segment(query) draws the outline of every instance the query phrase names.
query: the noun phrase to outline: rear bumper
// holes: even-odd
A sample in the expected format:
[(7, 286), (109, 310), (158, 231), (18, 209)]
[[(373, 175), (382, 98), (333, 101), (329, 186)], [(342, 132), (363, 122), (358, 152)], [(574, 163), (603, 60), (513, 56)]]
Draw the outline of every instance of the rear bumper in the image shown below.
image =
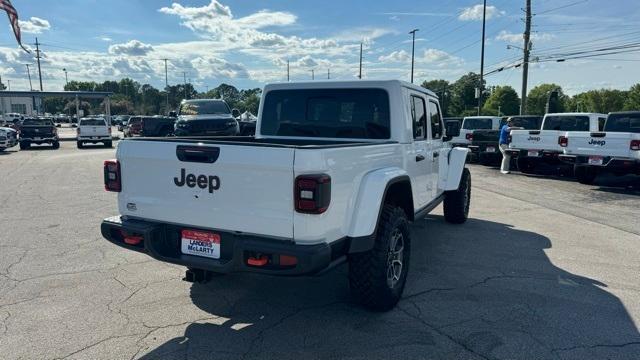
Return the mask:
[(42, 143), (47, 143), (56, 142), (60, 140), (57, 136), (53, 137), (42, 137), (38, 138), (32, 137), (22, 137), (22, 135), (19, 139), (20, 142), (26, 142), (39, 144)]
[[(508, 149), (504, 151), (513, 157), (518, 158), (526, 158), (533, 161), (550, 162), (560, 162), (559, 158), (562, 154), (562, 152), (550, 150), (538, 150)], [(532, 156), (528, 153), (531, 151), (537, 151), (537, 156)]]
[(599, 169), (602, 171), (608, 171), (621, 174), (640, 174), (640, 160), (638, 159), (619, 157), (603, 157), (603, 161), (602, 165), (597, 165), (589, 164), (589, 156), (579, 155), (560, 155), (559, 159), (565, 163), (572, 164), (577, 167), (591, 167)]
[[(184, 254), (181, 251), (181, 230), (186, 229), (199, 230), (193, 227), (129, 219), (123, 219), (120, 215), (102, 220), (101, 231), (103, 237), (114, 244), (130, 250), (144, 253), (158, 260), (188, 267), (220, 273), (243, 272), (254, 272), (278, 275), (309, 275), (317, 273), (344, 259), (348, 246), (347, 238), (330, 244), (302, 245), (295, 244), (292, 240), (270, 238), (218, 230), (202, 229), (204, 231), (210, 231), (220, 235), (221, 240), (220, 259), (215, 259)], [(247, 263), (249, 257), (254, 257), (258, 254), (268, 255), (269, 261), (265, 266), (252, 266)], [(143, 240), (139, 245), (130, 245), (124, 242), (123, 231), (130, 235), (142, 236)], [(297, 264), (293, 266), (280, 266), (280, 255), (296, 256)]]
[(107, 141), (112, 140), (112, 138), (109, 134), (109, 136), (78, 136), (77, 139), (79, 141), (85, 141), (89, 142), (93, 141), (96, 142)]

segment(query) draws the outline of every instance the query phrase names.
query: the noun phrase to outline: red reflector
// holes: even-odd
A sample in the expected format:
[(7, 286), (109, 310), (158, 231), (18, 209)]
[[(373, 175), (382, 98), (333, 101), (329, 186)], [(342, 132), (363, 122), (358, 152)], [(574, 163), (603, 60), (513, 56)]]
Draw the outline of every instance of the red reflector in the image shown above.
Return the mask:
[(558, 144), (562, 147), (567, 147), (568, 145), (568, 138), (564, 136), (560, 136), (558, 139)]
[(640, 150), (640, 140), (632, 140), (630, 144), (630, 150), (636, 151)]
[(138, 245), (143, 242), (143, 237), (141, 236), (126, 236), (124, 237), (124, 241), (126, 244), (133, 245)]
[(297, 265), (297, 259), (295, 256), (285, 255), (280, 255), (280, 265), (283, 266), (290, 266)]
[(266, 265), (268, 261), (268, 257), (264, 256), (256, 259), (257, 258), (252, 257), (248, 258), (247, 263), (248, 265), (255, 266), (261, 266), (259, 267)]

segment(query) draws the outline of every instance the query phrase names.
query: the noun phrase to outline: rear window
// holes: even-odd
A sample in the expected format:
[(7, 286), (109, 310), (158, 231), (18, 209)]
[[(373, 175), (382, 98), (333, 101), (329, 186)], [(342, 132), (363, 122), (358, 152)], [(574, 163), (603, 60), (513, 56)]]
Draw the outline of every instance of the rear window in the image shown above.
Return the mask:
[(533, 117), (512, 117), (514, 124), (514, 126), (519, 127), (521, 127), (527, 130), (539, 130), (541, 125), (542, 119), (542, 117), (537, 118)]
[(226, 102), (218, 100), (214, 100), (210, 101), (188, 101), (180, 105), (179, 115), (200, 115), (223, 114), (230, 114), (231, 112)]
[(261, 125), (261, 135), (337, 138), (390, 139), (390, 131), (389, 97), (386, 91), (381, 89), (318, 89), (298, 90), (275, 90), (267, 93), (264, 104)]
[(604, 131), (611, 132), (621, 132), (640, 133), (640, 113), (635, 114), (613, 114), (608, 117), (604, 127)]
[(468, 118), (463, 120), (462, 129), (476, 130), (485, 129), (492, 129), (492, 119), (490, 118)]
[(81, 119), (80, 124), (80, 126), (106, 126), (106, 124), (104, 120), (98, 119)]
[(53, 124), (51, 120), (45, 119), (27, 119), (23, 120), (22, 125), (27, 126), (52, 126)]
[(589, 116), (547, 116), (544, 121), (543, 130), (573, 131), (589, 131)]

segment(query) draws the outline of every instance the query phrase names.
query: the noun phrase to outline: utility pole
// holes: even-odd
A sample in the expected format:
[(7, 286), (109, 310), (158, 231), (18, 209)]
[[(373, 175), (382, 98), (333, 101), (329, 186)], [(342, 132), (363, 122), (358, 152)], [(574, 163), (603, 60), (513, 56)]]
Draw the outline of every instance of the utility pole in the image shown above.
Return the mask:
[(42, 78), (41, 69), (40, 58), (41, 56), (39, 48), (40, 42), (39, 44), (38, 39), (36, 36), (36, 43), (35, 41), (36, 50), (36, 54), (38, 70), (39, 78), (40, 91), (43, 91)]
[(291, 81), (290, 80), (290, 61), (291, 60), (287, 59), (287, 82)]
[(25, 64), (25, 65), (27, 69), (28, 79), (29, 79), (30, 91), (33, 91), (32, 83), (30, 73), (30, 64)]
[(362, 69), (363, 51), (363, 44), (361, 41), (360, 46), (360, 50), (359, 67), (359, 74), (358, 78), (361, 79), (362, 79)]
[(187, 89), (186, 87), (187, 83), (186, 76), (186, 72), (183, 72), (184, 80), (184, 98), (187, 99)]
[(330, 70), (328, 67), (327, 72), (327, 79), (330, 79)]
[(315, 80), (314, 71), (314, 69), (311, 69), (312, 80)]
[(484, 88), (483, 84), (484, 78), (483, 80), (484, 74), (484, 62), (485, 42), (485, 38), (486, 16), (486, 0), (484, 0), (483, 5), (483, 11), (482, 34), (481, 57), (481, 62), (480, 79), (478, 97), (478, 116), (482, 115), (481, 114), (482, 104), (482, 97)]
[(420, 30), (419, 29), (415, 29), (411, 31), (408, 33), (412, 35), (412, 50), (411, 69), (411, 83), (413, 83), (414, 79), (414, 66), (415, 46), (415, 33)]
[(169, 109), (169, 97), (168, 78), (168, 68), (167, 63), (168, 59), (167, 58), (163, 58), (165, 59), (161, 59), (164, 61), (165, 69), (165, 82), (166, 102), (166, 111), (168, 115)]
[(520, 115), (527, 115), (527, 93), (528, 71), (530, 51), (530, 43), (531, 21), (532, 17), (531, 4), (531, 0), (526, 0), (526, 10), (525, 8), (526, 15), (525, 22), (524, 43), (523, 52), (524, 50), (523, 64), (522, 87), (521, 96), (521, 100)]

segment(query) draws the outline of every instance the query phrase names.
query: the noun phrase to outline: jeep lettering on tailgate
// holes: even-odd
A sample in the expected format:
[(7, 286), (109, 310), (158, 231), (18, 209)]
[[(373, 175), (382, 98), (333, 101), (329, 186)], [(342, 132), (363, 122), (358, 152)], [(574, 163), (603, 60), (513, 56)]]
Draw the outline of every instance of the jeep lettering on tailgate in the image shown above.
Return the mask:
[(535, 137), (531, 136), (526, 140), (531, 141), (540, 141), (541, 139), (541, 137)]
[(219, 176), (203, 175), (187, 174), (185, 168), (181, 168), (180, 178), (174, 176), (174, 182), (176, 186), (181, 187), (185, 185), (193, 189), (196, 185), (202, 189), (208, 188), (209, 193), (213, 193), (214, 190), (218, 190), (220, 187), (220, 180)]
[(587, 143), (593, 145), (598, 145), (603, 146), (607, 143), (606, 142), (605, 140), (598, 140), (592, 139)]

